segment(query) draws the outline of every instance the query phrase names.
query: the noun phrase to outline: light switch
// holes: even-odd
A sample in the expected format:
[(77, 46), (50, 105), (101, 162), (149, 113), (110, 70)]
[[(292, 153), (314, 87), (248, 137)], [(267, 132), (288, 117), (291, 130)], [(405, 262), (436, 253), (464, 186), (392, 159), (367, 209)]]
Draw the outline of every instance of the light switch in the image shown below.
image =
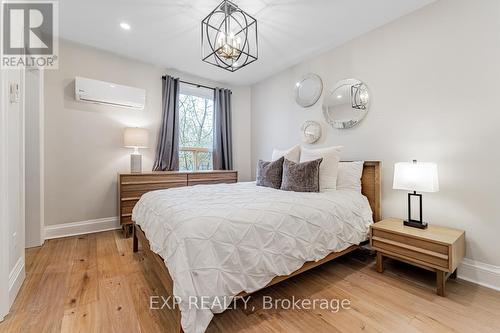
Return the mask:
[(10, 89), (9, 87), (10, 93), (10, 103), (14, 104), (15, 103), (19, 103), (20, 99), (20, 90), (19, 83), (13, 82), (15, 83), (10, 83)]

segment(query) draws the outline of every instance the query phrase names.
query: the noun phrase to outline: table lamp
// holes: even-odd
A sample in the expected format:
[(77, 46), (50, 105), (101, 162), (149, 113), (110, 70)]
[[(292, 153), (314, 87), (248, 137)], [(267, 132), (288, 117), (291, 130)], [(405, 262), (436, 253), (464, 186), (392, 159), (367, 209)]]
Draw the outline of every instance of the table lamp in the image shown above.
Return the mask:
[[(413, 191), (413, 193), (408, 193), (408, 220), (404, 220), (404, 225), (422, 229), (427, 228), (427, 223), (423, 222), (422, 211), (422, 194), (417, 194), (417, 192), (435, 192), (439, 191), (438, 176), (437, 165), (434, 163), (425, 163), (414, 160), (411, 162), (404, 162), (396, 163), (394, 169), (393, 189)], [(412, 196), (419, 198), (419, 206), (420, 210), (419, 219), (413, 219), (411, 215), (411, 200)]]
[(134, 148), (134, 152), (131, 154), (130, 167), (132, 173), (142, 173), (142, 156), (139, 151), (139, 148), (148, 148), (148, 130), (141, 128), (126, 128), (124, 132), (124, 147), (130, 148)]

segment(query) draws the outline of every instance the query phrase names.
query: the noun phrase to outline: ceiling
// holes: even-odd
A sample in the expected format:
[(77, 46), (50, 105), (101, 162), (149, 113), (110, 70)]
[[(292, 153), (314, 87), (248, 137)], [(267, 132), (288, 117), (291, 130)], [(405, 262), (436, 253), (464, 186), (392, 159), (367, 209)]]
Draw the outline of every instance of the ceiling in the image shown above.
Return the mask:
[[(63, 0), (59, 2), (60, 22), (60, 34), (62, 38), (88, 45), (163, 67), (177, 70), (224, 83), (238, 85), (252, 84), (314, 55), (337, 46), (426, 5), (435, 0), (233, 0), (237, 5), (258, 20), (259, 48), (259, 59), (254, 63), (233, 73), (228, 72), (201, 61), (201, 43), (200, 22), (208, 13), (216, 7), (220, 0)], [(132, 27), (128, 32), (119, 27), (121, 22), (127, 22)]]

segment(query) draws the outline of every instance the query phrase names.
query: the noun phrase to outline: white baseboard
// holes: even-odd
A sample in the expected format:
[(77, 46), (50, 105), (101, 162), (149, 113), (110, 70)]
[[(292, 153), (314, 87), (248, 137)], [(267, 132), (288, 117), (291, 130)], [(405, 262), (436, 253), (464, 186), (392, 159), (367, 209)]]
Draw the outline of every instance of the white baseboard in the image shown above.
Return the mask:
[(16, 263), (12, 270), (9, 274), (9, 303), (11, 307), (20, 289), (25, 278), (25, 265), (24, 256), (21, 256)]
[(479, 262), (466, 258), (465, 258), (461, 264), (458, 269), (458, 278), (471, 282), (493, 289), (500, 291), (500, 267), (492, 265)]
[(49, 239), (65, 237), (86, 234), (107, 231), (111, 230), (120, 229), (120, 225), (117, 217), (108, 217), (110, 218), (105, 218), (85, 221), (68, 223), (53, 225), (46, 226), (44, 231), (45, 239)]

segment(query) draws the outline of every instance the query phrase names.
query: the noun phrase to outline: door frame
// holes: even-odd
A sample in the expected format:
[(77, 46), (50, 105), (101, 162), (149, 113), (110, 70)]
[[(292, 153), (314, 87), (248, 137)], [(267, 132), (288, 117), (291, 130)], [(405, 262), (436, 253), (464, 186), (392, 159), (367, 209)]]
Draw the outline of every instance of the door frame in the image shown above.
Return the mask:
[(6, 148), (7, 136), (7, 112), (8, 108), (7, 84), (6, 79), (8, 74), (0, 69), (0, 321), (3, 321), (4, 317), (8, 314), (10, 308), (9, 285), (9, 249), (10, 247), (9, 226), (7, 214), (7, 166), (5, 157), (7, 152)]
[[(25, 278), (25, 172), (25, 111), (24, 107), (25, 75), (25, 68), (20, 69), (0, 70), (0, 321), (3, 321), (16, 297), (20, 289)], [(11, 104), (9, 91), (10, 85), (10, 71), (20, 71), (19, 83), (20, 93), (20, 106), (19, 110), (20, 114), (19, 143), (20, 172), (18, 185), (19, 191), (19, 206), (14, 209), (18, 210), (19, 222), (21, 229), (17, 236), (17, 246), (22, 249), (21, 254), (11, 272), (10, 258), (12, 241), (9, 219), (9, 211), (14, 208), (11, 207), (9, 181), (9, 166), (6, 157), (9, 153), (9, 117)]]

